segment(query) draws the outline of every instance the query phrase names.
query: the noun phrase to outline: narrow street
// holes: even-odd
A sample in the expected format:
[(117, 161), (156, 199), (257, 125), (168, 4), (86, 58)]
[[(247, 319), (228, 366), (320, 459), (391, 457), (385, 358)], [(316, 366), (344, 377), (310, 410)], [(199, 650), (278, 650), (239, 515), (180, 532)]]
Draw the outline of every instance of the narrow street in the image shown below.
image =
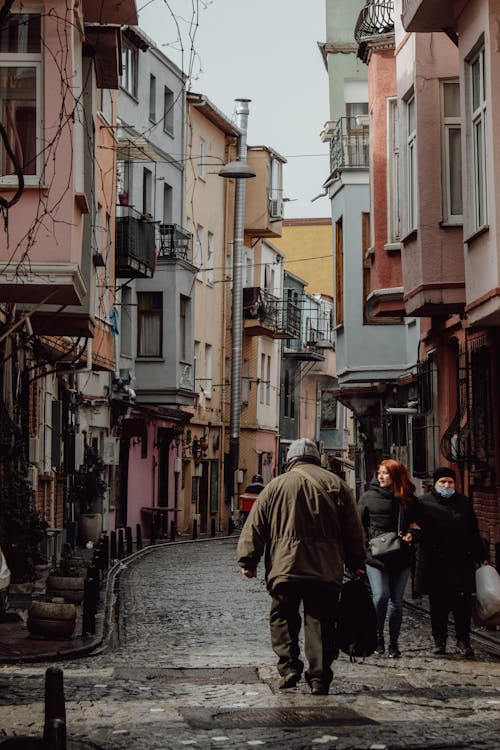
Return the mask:
[[(403, 748), (474, 748), (497, 750), (500, 715), (500, 659), (476, 643), (476, 661), (465, 661), (453, 653), (439, 658), (432, 655), (429, 624), (412, 611), (406, 610), (401, 643), (403, 658), (396, 660), (377, 655), (354, 665), (343, 654), (334, 666), (335, 675), (330, 696), (312, 697), (304, 680), (293, 690), (278, 691), (275, 658), (269, 645), (268, 624), (269, 600), (260, 571), (256, 581), (242, 578), (235, 563), (237, 537), (163, 545), (151, 548), (124, 569), (119, 578), (119, 604), (114, 642), (96, 655), (59, 664), (64, 670), (68, 748), (95, 747), (116, 750), (129, 749), (164, 750), (189, 746), (200, 748), (326, 748), (376, 750)], [(48, 664), (0, 666), (0, 728), (4, 734), (41, 734), (44, 718), (44, 674)]]

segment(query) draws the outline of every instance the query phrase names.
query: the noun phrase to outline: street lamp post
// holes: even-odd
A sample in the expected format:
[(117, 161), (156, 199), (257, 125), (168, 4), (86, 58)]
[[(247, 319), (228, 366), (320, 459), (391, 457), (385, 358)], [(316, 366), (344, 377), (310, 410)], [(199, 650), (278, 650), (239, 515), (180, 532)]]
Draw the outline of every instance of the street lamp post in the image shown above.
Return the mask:
[(247, 152), (247, 129), (250, 99), (236, 99), (236, 123), (240, 131), (238, 150), (238, 159), (224, 166), (219, 172), (220, 177), (235, 178), (235, 201), (233, 257), (232, 304), (232, 336), (230, 433), (230, 463), (232, 482), (232, 502), (234, 498), (234, 475), (238, 468), (239, 459), (241, 396), (242, 344), (243, 334), (243, 259), (246, 179), (254, 177), (255, 173), (246, 162)]

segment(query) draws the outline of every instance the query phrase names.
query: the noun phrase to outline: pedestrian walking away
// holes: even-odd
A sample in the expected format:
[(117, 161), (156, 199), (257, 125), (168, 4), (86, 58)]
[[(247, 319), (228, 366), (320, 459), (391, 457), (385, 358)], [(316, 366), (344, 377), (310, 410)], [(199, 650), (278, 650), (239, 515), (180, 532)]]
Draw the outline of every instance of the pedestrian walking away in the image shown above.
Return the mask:
[(376, 652), (380, 654), (385, 654), (385, 625), (388, 618), (389, 642), (388, 656), (394, 658), (401, 656), (399, 640), (403, 616), (403, 597), (410, 574), (413, 561), (413, 535), (418, 533), (408, 530), (412, 508), (416, 501), (414, 493), (415, 487), (411, 481), (406, 466), (395, 459), (386, 459), (379, 464), (375, 478), (359, 500), (359, 511), (368, 541), (388, 532), (398, 532), (402, 539), (401, 551), (389, 558), (378, 558), (367, 552), (367, 573), (377, 614), (378, 635)]
[(307, 667), (304, 675), (313, 695), (327, 695), (333, 676), (331, 668), (335, 653), (334, 632), (338, 602), (345, 566), (356, 575), (364, 574), (365, 547), (363, 531), (352, 492), (346, 483), (337, 476), (321, 467), (319, 453), (315, 444), (309, 439), (301, 438), (291, 443), (288, 451), (285, 473), (271, 480), (258, 497), (250, 512), (239, 539), (237, 553), (238, 563), (245, 577), (255, 577), (258, 563), (264, 557), (267, 588), (272, 598), (270, 616), (271, 645), (278, 658), (279, 686), (283, 689), (294, 687), (301, 678), (305, 664), (300, 657), (299, 635), (302, 624), (300, 610), (302, 605), (304, 620), (304, 648)]
[(245, 523), (248, 514), (257, 496), (261, 493), (264, 488), (264, 481), (261, 474), (254, 474), (249, 485), (246, 486), (244, 494), (240, 496), (240, 501), (241, 507), (240, 512), (241, 526)]
[(475, 658), (470, 641), (470, 629), (473, 599), (472, 595), (475, 589), (475, 570), (479, 565), (488, 563), (485, 546), (480, 536), (477, 519), (471, 502), (468, 497), (456, 490), (456, 472), (448, 467), (438, 467), (433, 474), (434, 485), (431, 490), (419, 498), (414, 510), (412, 528), (420, 535), (415, 578), (416, 593), (428, 594), (429, 599), (432, 633), (435, 645), (435, 654), (441, 655), (446, 653), (449, 614), (453, 613), (456, 642), (459, 653), (467, 658)]

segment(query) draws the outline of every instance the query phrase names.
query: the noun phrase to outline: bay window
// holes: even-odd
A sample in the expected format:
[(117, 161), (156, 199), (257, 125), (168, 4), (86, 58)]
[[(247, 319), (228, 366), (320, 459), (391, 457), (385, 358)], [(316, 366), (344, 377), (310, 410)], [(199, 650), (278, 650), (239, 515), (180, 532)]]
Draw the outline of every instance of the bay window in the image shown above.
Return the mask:
[(138, 292), (137, 297), (138, 325), (138, 341), (137, 345), (138, 349), (137, 353), (138, 357), (162, 357), (162, 340), (163, 296), (162, 292)]
[(487, 197), (486, 180), (487, 176), (486, 159), (486, 116), (487, 112), (485, 86), (485, 51), (483, 46), (470, 60), (468, 65), (469, 83), (470, 151), (470, 171), (472, 178), (472, 195), (473, 199), (472, 230), (476, 231), (487, 224)]
[(5, 128), (7, 141), (14, 158), (10, 156), (3, 139), (1, 140), (0, 163), (0, 178), (3, 183), (9, 183), (15, 180), (16, 164), (20, 167), (28, 182), (39, 175), (39, 161), (37, 144), (40, 142), (41, 118), (41, 18), (39, 14), (13, 13), (8, 18), (0, 31), (0, 121)]
[(462, 223), (463, 218), (462, 195), (462, 172), (461, 139), (460, 96), (460, 90), (458, 81), (447, 81), (442, 83), (442, 131), (443, 153), (443, 220), (447, 223)]

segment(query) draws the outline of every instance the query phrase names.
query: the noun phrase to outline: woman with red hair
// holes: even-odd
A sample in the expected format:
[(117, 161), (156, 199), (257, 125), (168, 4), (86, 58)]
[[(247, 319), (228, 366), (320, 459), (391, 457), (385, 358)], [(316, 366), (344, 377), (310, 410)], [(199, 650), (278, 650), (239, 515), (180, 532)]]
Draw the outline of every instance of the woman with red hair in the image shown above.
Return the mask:
[(415, 500), (415, 487), (411, 481), (406, 466), (398, 460), (386, 459), (379, 464), (375, 478), (359, 500), (359, 510), (366, 535), (367, 541), (388, 532), (399, 532), (404, 540), (402, 552), (385, 560), (372, 556), (368, 547), (367, 553), (366, 568), (377, 613), (378, 631), (377, 653), (382, 654), (386, 651), (384, 635), (385, 623), (388, 614), (389, 644), (388, 657), (396, 658), (400, 656), (399, 639), (402, 621), (402, 613), (403, 598), (413, 562), (412, 537), (408, 530), (409, 521)]

